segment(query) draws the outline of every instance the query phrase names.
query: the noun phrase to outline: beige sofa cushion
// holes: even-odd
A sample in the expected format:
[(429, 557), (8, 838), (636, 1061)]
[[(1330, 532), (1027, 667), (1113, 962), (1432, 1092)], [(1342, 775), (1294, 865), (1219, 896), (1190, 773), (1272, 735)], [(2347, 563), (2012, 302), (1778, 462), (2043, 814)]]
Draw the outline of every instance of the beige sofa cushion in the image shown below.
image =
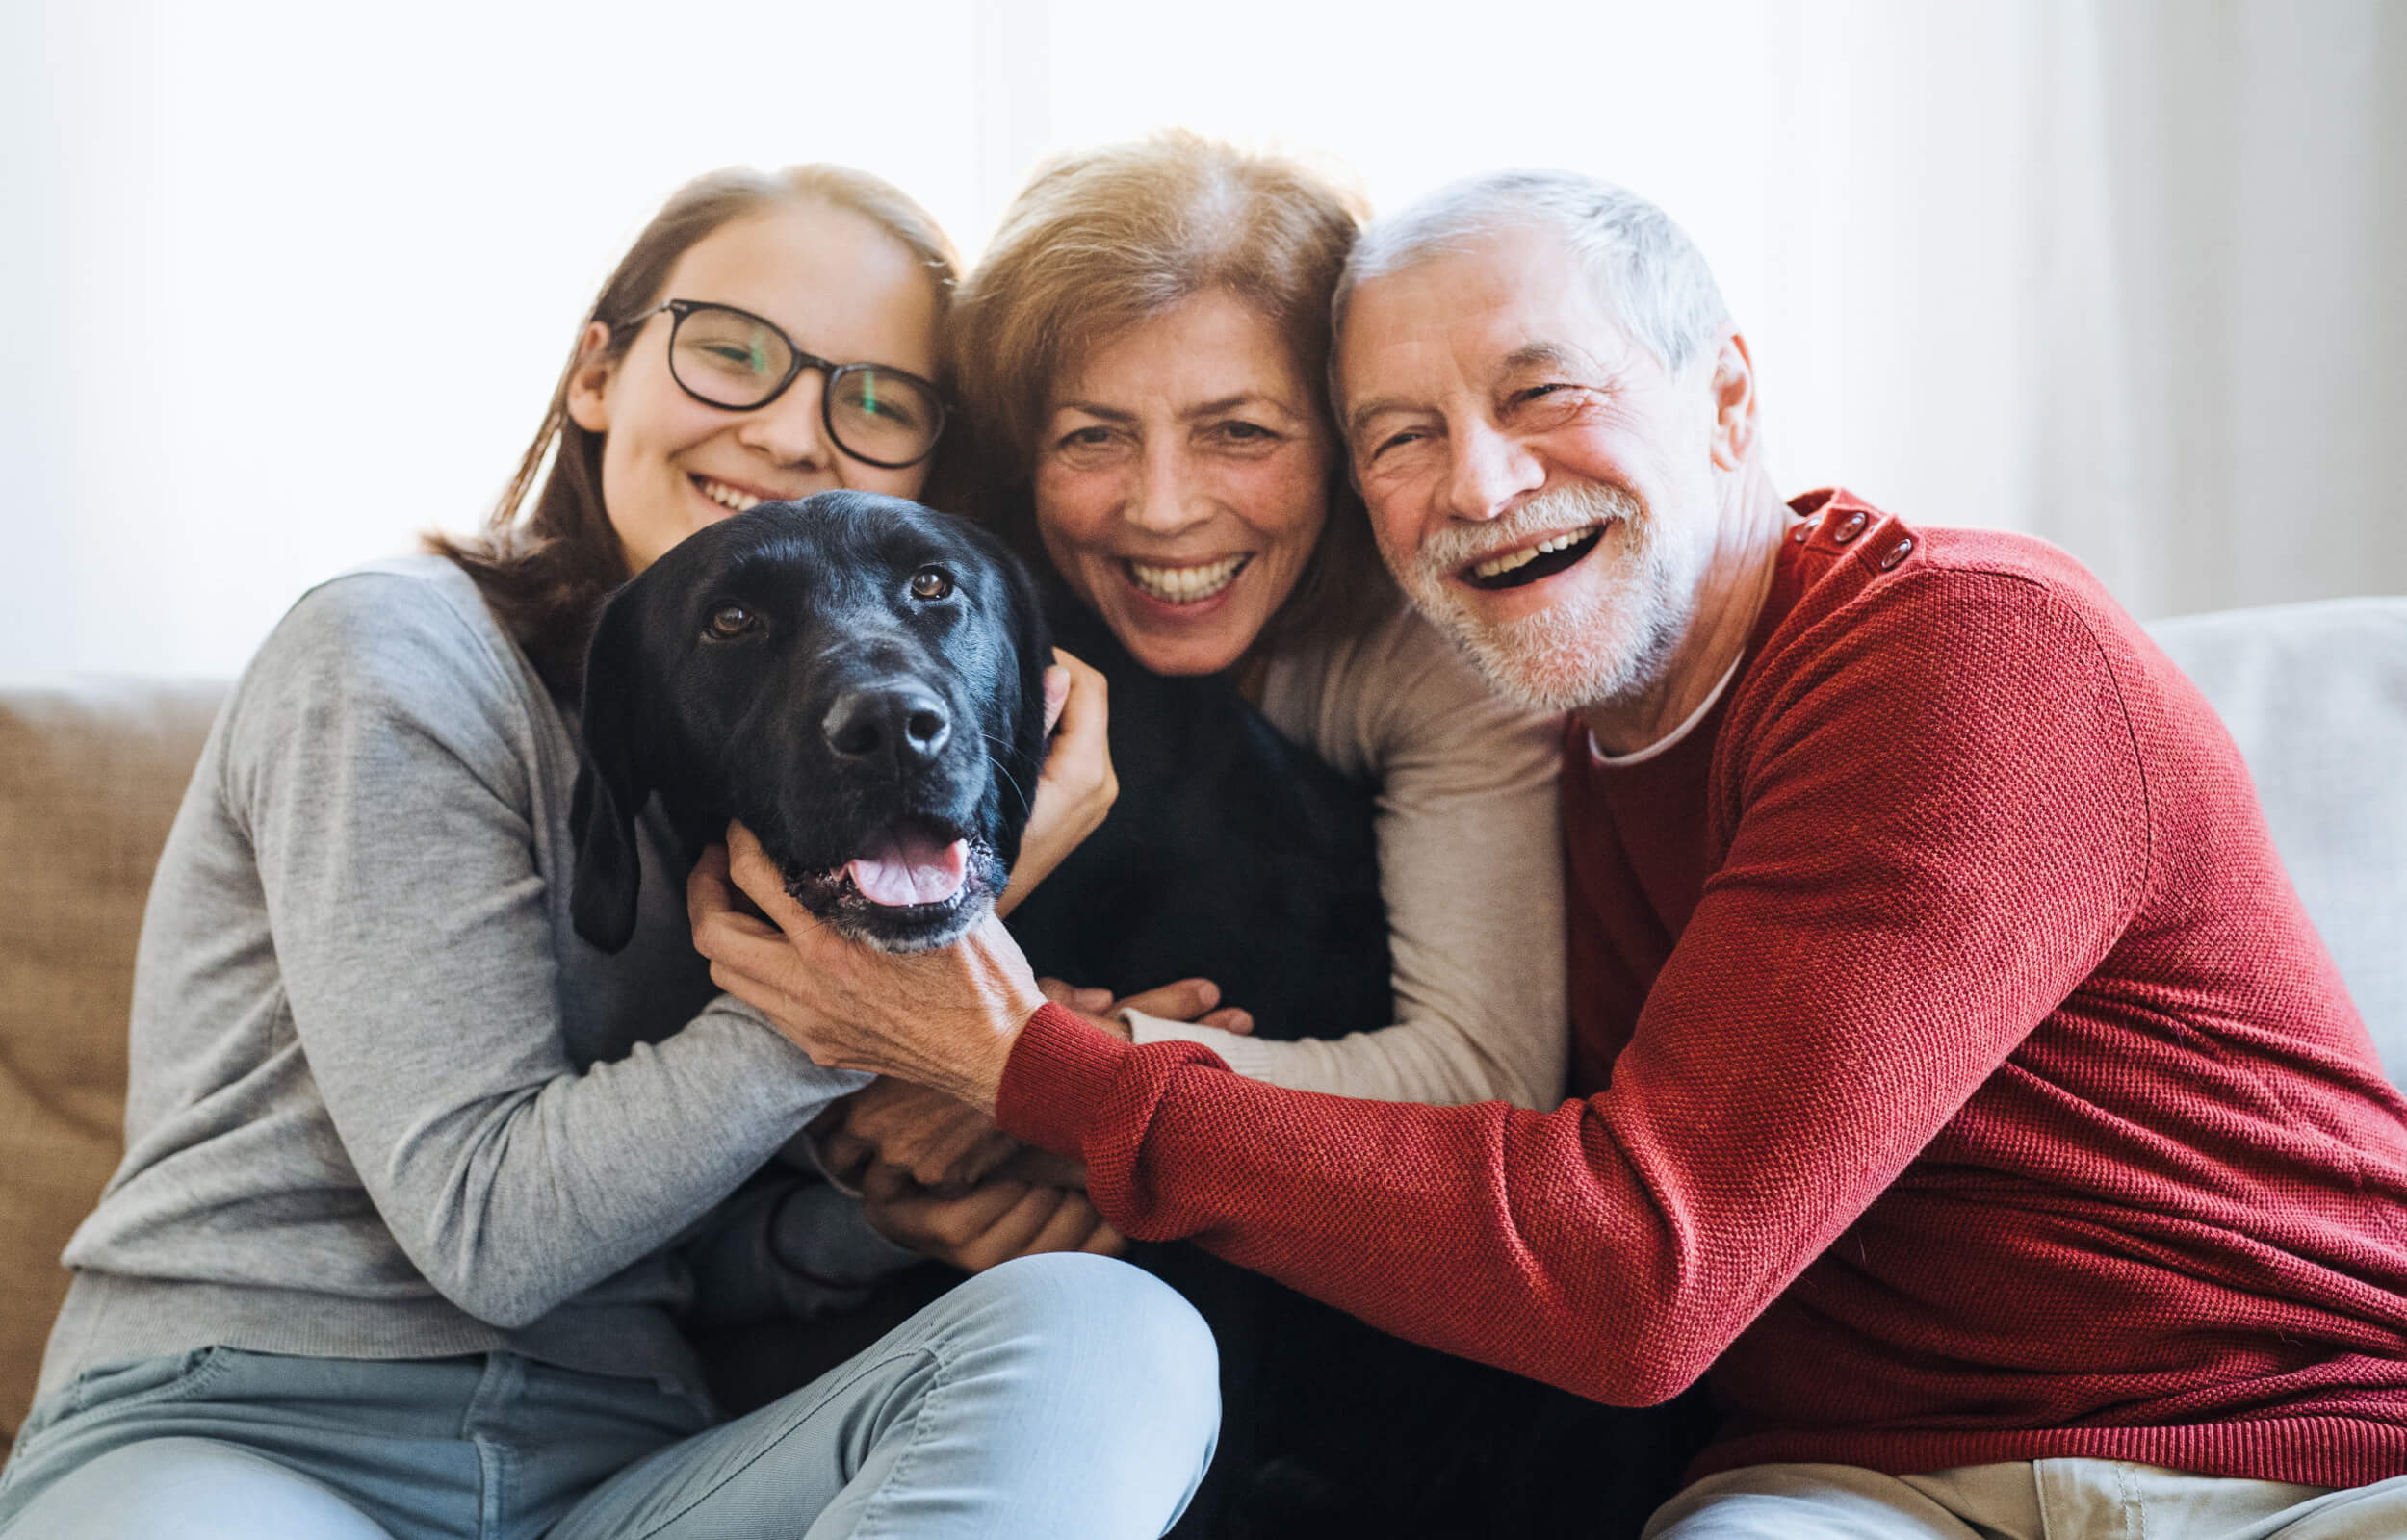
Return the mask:
[(120, 1157), (131, 972), (142, 906), (161, 847), (223, 692), (223, 685), (142, 683), (0, 692), (0, 1440), (13, 1441), (31, 1395), (46, 1335), (68, 1280), (58, 1255)]

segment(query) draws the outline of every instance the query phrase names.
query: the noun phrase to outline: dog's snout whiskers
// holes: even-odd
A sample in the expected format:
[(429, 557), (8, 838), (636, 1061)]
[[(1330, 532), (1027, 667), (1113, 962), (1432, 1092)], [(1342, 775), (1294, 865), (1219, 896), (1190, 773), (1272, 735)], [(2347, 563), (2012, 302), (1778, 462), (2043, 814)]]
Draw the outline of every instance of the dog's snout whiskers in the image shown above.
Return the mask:
[[(996, 772), (1020, 796), (1024, 808), (1032, 813), (1033, 809), (1032, 800), (1025, 788), (1022, 786), (1003, 760), (990, 748), (985, 751), (986, 757)], [(1007, 741), (982, 730), (980, 734), (992, 743), (1001, 744), (1008, 750), (1011, 746)]]

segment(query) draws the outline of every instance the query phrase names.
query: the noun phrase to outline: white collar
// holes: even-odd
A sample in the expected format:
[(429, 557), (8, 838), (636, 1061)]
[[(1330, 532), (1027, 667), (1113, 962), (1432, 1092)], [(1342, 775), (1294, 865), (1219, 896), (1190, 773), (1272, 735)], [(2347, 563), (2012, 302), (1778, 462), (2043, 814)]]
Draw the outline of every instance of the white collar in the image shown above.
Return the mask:
[(1599, 766), (1618, 769), (1638, 765), (1666, 753), (1682, 741), (1713, 707), (1729, 685), (1745, 657), (1744, 650), (1701, 704), (1669, 734), (1644, 748), (1620, 756), (1614, 756), (1604, 753), (1591, 730), (1588, 736), (1592, 762)]

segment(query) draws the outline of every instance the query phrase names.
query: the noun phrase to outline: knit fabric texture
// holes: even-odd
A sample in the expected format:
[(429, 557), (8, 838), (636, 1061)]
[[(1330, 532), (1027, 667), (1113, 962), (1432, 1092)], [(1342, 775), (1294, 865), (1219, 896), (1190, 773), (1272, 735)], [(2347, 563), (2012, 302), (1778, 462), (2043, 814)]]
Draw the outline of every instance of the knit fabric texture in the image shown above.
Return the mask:
[(1501, 1107), (1427, 1108), (1313, 1096), (1242, 1082), (1191, 1043), (1130, 1048), (1048, 1007), (1021, 1034), (1001, 1090), (1005, 1127), (1086, 1162), (1100, 1211), (1132, 1237), (1187, 1237), (1401, 1334), (1615, 1403), (1657, 1401), (1708, 1373), (1726, 1425), (1694, 1474), (1769, 1461), (1833, 1461), (1898, 1473), (2056, 1455), (2125, 1459), (2211, 1474), (2345, 1487), (2407, 1472), (2407, 1113), (2276, 858), (2243, 765), (2208, 704), (2083, 570), (2044, 543), (2002, 532), (1911, 528), (1839, 492), (1805, 497), (1741, 671), (1710, 716), (1669, 752), (1627, 768), (1597, 765), (1580, 730), (1567, 734), (1565, 794), (1577, 1099), (1547, 1115)]

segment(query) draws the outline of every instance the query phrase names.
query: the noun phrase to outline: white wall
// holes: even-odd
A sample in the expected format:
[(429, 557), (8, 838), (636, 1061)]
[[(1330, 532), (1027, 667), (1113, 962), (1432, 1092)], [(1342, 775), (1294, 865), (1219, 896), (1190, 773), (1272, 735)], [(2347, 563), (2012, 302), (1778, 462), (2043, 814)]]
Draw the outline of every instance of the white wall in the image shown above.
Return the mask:
[(2384, 0), (1758, 0), (1345, 6), (1251, 0), (1155, 9), (1106, 0), (923, 0), (910, 8), (813, 4), (333, 7), (294, 1), (13, 0), (0, 20), (0, 677), (103, 671), (231, 673), (305, 583), (442, 526), (475, 524), (516, 460), (597, 282), (660, 196), (690, 173), (729, 162), (851, 161), (912, 190), (971, 251), (1041, 152), (1176, 122), (1343, 162), (1385, 208), (1462, 172), (1504, 164), (1566, 164), (1616, 177), (1664, 203), (1705, 247), (1755, 348), (1779, 479), (1793, 489), (1837, 478), (1915, 519), (2032, 528), (2069, 546), (2142, 614), (2343, 592), (2407, 590), (2407, 537), (2390, 508), (2388, 444), (2407, 403), (2407, 316), (2394, 256), (2407, 239), (2407, 33)]
[(770, 4), (727, 8), (724, 24), (652, 4), (347, 6), (259, 0), (209, 4), (19, 0), (0, 16), (0, 90), (11, 155), (0, 233), (5, 364), (0, 364), (0, 672), (232, 671), (308, 581), (409, 543), (420, 528), (474, 526), (517, 462), (600, 280), (663, 195), (689, 175), (722, 164), (833, 159), (877, 167), (957, 225), (980, 208), (971, 6), (929, 5), (908, 78), (892, 70), (891, 9)]

